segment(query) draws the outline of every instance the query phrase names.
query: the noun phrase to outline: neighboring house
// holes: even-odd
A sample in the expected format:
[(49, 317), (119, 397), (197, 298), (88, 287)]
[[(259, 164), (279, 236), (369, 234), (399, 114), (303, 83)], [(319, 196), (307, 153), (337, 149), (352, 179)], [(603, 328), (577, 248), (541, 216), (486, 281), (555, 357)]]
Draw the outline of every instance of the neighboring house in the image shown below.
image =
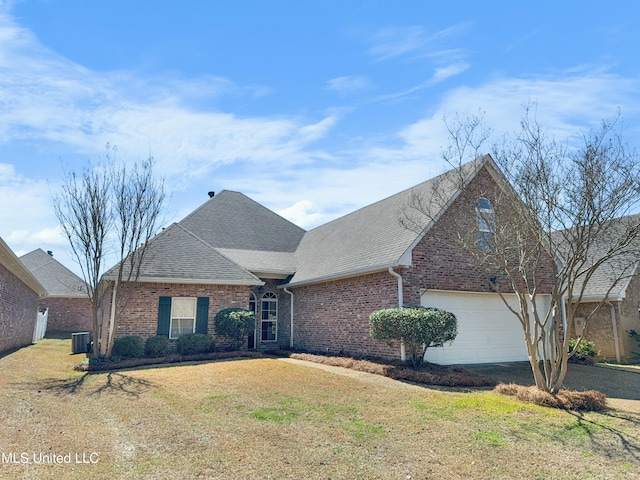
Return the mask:
[(38, 249), (20, 257), (22, 261), (48, 292), (46, 297), (40, 299), (40, 309), (48, 308), (48, 316), (47, 331), (61, 333), (68, 332), (91, 331), (92, 319), (92, 313), (91, 304), (88, 298), (85, 282), (78, 276), (54, 258), (52, 253)]
[[(248, 340), (248, 348), (295, 348), (309, 351), (398, 358), (401, 350), (370, 338), (368, 316), (375, 310), (403, 305), (423, 305), (447, 309), (459, 316), (458, 336), (452, 345), (427, 353), (428, 360), (444, 364), (528, 360), (522, 329), (517, 319), (505, 308), (486, 276), (477, 268), (469, 253), (458, 246), (455, 227), (464, 223), (486, 238), (486, 221), (478, 221), (478, 209), (492, 210), (491, 200), (500, 189), (510, 188), (489, 155), (464, 165), (461, 172), (452, 171), (306, 232), (240, 193), (223, 190), (179, 223), (173, 224), (150, 241), (139, 283), (131, 287), (131, 299), (121, 318), (116, 336), (161, 334), (174, 338), (191, 331), (214, 334), (213, 316), (224, 307), (245, 307), (257, 312), (256, 336)], [(421, 218), (421, 229), (408, 229), (399, 221), (414, 196), (433, 198), (437, 188), (441, 202)], [(554, 265), (549, 257), (547, 273), (542, 291), (550, 291)], [(464, 177), (466, 188), (459, 189), (455, 180)], [(115, 267), (103, 277), (112, 281)], [(515, 302), (515, 295), (505, 294)]]
[[(612, 361), (625, 362), (637, 361), (637, 356), (640, 352), (640, 345), (628, 335), (628, 331), (633, 330), (640, 333), (640, 265), (640, 239), (636, 239), (622, 255), (603, 263), (595, 272), (587, 285), (581, 302), (577, 310), (574, 325), (569, 325), (568, 329), (570, 337), (577, 337), (582, 333), (586, 323), (585, 338), (594, 342), (600, 353), (599, 358)], [(591, 255), (595, 258), (600, 258), (613, 245), (605, 244), (593, 249)], [(639, 223), (638, 214), (614, 220), (620, 224), (628, 220), (633, 224)]]
[(2, 239), (0, 237), (0, 353), (31, 344), (33, 339), (37, 319), (39, 298), (47, 294), (46, 290)]

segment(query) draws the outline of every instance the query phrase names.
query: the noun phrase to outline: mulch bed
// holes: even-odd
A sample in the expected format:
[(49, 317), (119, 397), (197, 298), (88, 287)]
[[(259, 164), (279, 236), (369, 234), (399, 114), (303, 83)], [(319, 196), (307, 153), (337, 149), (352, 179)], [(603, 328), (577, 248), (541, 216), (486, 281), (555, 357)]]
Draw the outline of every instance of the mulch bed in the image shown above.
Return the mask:
[(357, 359), (349, 357), (328, 356), (302, 353), (287, 353), (283, 353), (290, 358), (298, 359), (333, 366), (338, 366), (388, 377), (392, 379), (427, 385), (454, 387), (481, 387), (494, 386), (498, 383), (494, 379), (461, 367), (455, 367), (443, 366), (426, 362), (416, 369), (408, 368), (405, 364), (397, 362), (389, 362), (382, 360)]
[(221, 360), (237, 358), (263, 358), (266, 356), (260, 352), (238, 351), (233, 351), (229, 352), (217, 352), (189, 355), (184, 355), (174, 354), (163, 357), (149, 358), (115, 359), (107, 359), (105, 358), (93, 359), (88, 358), (74, 367), (74, 370), (87, 372), (106, 371), (145, 366), (212, 360)]
[(349, 357), (329, 356), (305, 353), (295, 353), (280, 350), (267, 352), (244, 351), (216, 352), (193, 355), (184, 355), (174, 354), (163, 357), (153, 358), (113, 359), (86, 359), (74, 367), (77, 371), (97, 372), (156, 365), (181, 363), (186, 362), (229, 359), (236, 358), (262, 358), (266, 356), (287, 357), (323, 364), (343, 367), (384, 376), (398, 380), (428, 385), (454, 387), (480, 387), (495, 386), (497, 382), (489, 377), (464, 368), (443, 366), (429, 363), (424, 363), (417, 369), (408, 368), (404, 363), (374, 359), (358, 359)]

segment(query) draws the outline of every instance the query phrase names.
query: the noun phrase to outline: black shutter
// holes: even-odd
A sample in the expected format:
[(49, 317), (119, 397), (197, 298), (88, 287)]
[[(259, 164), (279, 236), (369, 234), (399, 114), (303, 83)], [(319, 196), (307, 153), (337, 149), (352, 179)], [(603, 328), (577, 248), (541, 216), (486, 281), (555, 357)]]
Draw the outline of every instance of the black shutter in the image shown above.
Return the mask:
[(170, 328), (171, 306), (171, 297), (161, 296), (159, 298), (158, 317), (158, 321), (157, 334), (160, 335), (169, 336)]
[(197, 300), (196, 325), (196, 333), (208, 334), (208, 321), (209, 297), (198, 297)]

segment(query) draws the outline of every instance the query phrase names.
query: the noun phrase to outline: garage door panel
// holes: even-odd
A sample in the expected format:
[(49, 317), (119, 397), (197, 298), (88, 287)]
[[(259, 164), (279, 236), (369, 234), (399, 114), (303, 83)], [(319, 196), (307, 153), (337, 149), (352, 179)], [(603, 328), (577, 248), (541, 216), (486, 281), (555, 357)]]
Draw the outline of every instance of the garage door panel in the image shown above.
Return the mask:
[[(431, 348), (427, 350), (426, 361), (442, 364), (460, 364), (520, 361), (527, 361), (528, 357), (522, 327), (516, 316), (511, 313), (497, 294), (428, 291), (422, 297), (422, 306), (434, 307), (449, 311), (455, 314), (458, 320), (458, 335), (452, 344), (439, 348)], [(517, 297), (512, 294), (508, 299), (513, 308), (517, 308)]]

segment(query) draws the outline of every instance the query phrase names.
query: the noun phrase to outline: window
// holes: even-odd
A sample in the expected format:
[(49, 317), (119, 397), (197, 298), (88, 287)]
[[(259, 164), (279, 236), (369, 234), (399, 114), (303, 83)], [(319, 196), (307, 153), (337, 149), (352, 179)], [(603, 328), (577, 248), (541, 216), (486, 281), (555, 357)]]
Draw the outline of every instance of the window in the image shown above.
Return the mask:
[(261, 307), (261, 341), (276, 341), (277, 335), (277, 296), (271, 292), (267, 292), (262, 296)]
[(478, 248), (483, 251), (488, 251), (492, 249), (494, 245), (495, 223), (495, 213), (489, 201), (485, 198), (480, 198), (477, 203), (476, 214), (477, 225), (479, 230), (478, 237)]
[(256, 315), (257, 311), (257, 302), (255, 294), (252, 292), (250, 292), (249, 307), (249, 311), (250, 311)]
[(157, 335), (167, 336), (172, 339), (176, 339), (181, 335), (188, 333), (195, 333), (208, 334), (209, 320), (209, 297), (176, 297), (160, 296), (158, 306), (158, 316)]
[(185, 334), (190, 334), (195, 332), (196, 314), (196, 298), (190, 298), (173, 297), (171, 304), (170, 335), (169, 339), (176, 339)]

